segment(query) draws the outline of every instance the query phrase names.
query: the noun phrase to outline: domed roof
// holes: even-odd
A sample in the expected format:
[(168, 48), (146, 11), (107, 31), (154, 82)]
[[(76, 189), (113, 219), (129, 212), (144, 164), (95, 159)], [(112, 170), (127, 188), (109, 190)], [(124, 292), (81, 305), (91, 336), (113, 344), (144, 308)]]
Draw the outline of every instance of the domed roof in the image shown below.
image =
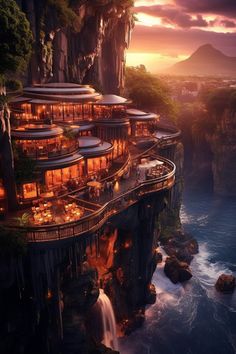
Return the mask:
[(115, 95), (109, 94), (105, 95), (102, 95), (100, 99), (95, 103), (93, 104), (96, 105), (124, 105), (130, 103), (130, 101), (123, 97)]
[(155, 120), (160, 118), (160, 115), (158, 115), (154, 113), (146, 112), (136, 109), (127, 109), (127, 112), (126, 110), (129, 119), (131, 120), (129, 121), (142, 121)]
[(55, 125), (44, 125), (32, 124), (28, 124), (12, 130), (12, 134), (11, 132), (12, 137), (17, 139), (24, 140), (40, 140), (52, 138), (63, 135), (63, 129)]
[(15, 99), (12, 103), (19, 103), (24, 100), (28, 102), (34, 104), (52, 104), (64, 102), (72, 103), (85, 102), (93, 102), (100, 98), (100, 94), (96, 92), (93, 88), (88, 85), (81, 85), (66, 83), (53, 83), (49, 84), (36, 85), (29, 87), (25, 87), (23, 90), (23, 95)]
[(101, 139), (97, 138), (98, 137), (89, 136), (86, 136), (78, 138), (79, 148), (92, 148), (100, 145), (101, 143)]
[(127, 109), (127, 114), (136, 116), (140, 116), (147, 115), (147, 112), (142, 111), (137, 109), (131, 108), (129, 109)]

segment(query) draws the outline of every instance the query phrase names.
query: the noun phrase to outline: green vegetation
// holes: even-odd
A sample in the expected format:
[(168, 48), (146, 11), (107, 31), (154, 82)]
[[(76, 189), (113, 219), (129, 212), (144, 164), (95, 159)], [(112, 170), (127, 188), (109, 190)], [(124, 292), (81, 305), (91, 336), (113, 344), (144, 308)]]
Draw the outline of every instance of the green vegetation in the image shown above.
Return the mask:
[(70, 140), (74, 140), (76, 138), (77, 134), (74, 130), (73, 132), (73, 129), (70, 128), (66, 128), (65, 127), (64, 132), (63, 134), (66, 139)]
[(217, 89), (209, 91), (204, 95), (200, 94), (200, 99), (205, 105), (205, 109), (201, 109), (201, 113), (200, 111), (195, 109), (196, 105), (193, 108), (193, 113), (195, 118), (193, 121), (193, 131), (194, 135), (198, 135), (207, 133), (212, 134), (214, 133), (218, 123), (221, 121), (225, 110), (227, 110), (232, 114), (236, 112), (236, 90), (231, 88), (223, 88), (221, 89)]
[[(51, 16), (53, 14), (54, 18), (54, 22), (63, 27), (69, 26), (76, 32), (80, 32), (83, 25), (83, 18), (76, 9), (81, 5), (81, 0), (46, 0), (45, 12), (41, 20), (41, 25), (42, 31), (44, 28), (44, 23), (49, 11)], [(122, 10), (130, 8), (134, 5), (134, 0), (90, 0), (87, 5), (95, 8), (95, 13), (97, 7), (101, 11), (104, 9), (105, 12), (107, 12), (107, 6), (112, 7), (120, 8)]]
[(111, 5), (115, 6), (119, 6), (125, 8), (131, 7), (134, 6), (134, 0), (93, 0), (92, 3), (93, 4), (99, 6)]
[(208, 112), (218, 117), (222, 115), (225, 109), (230, 109), (230, 111), (236, 111), (236, 90), (231, 88), (226, 88), (224, 89), (217, 89), (208, 93), (204, 99)]
[(15, 219), (13, 220), (17, 222), (16, 223), (20, 226), (25, 226), (29, 224), (29, 222), (30, 214), (26, 212), (21, 215), (21, 216), (13, 218)]
[(25, 15), (19, 8), (15, 1), (11, 0), (0, 0), (0, 59), (0, 75), (6, 75), (9, 73), (13, 73), (24, 69), (26, 64), (28, 61), (31, 54), (31, 50), (33, 38), (29, 23)]
[(25, 233), (13, 230), (8, 229), (2, 226), (0, 226), (0, 256), (6, 256), (4, 257), (13, 256), (23, 255), (26, 253), (27, 249), (27, 241)]
[(128, 96), (134, 103), (139, 109), (153, 110), (158, 113), (165, 115), (169, 118), (174, 120), (176, 116), (177, 112), (177, 108), (174, 103), (170, 98), (169, 91), (162, 81), (147, 71), (144, 65), (141, 65), (137, 67), (126, 67), (126, 93)]
[(17, 184), (21, 184), (22, 182), (26, 182), (31, 180), (34, 178), (35, 174), (36, 163), (35, 160), (29, 158), (25, 159), (24, 157), (14, 156), (16, 157), (15, 162), (15, 179)]
[[(1, 110), (5, 109), (3, 108), (6, 107), (9, 101), (9, 97), (5, 95), (1, 94), (0, 95), (0, 110)], [(4, 114), (6, 113), (4, 110)], [(1, 87), (1, 83), (0, 85)]]
[(12, 79), (7, 79), (5, 82), (6, 89), (9, 91), (21, 91), (23, 89), (22, 82), (18, 80)]
[(172, 208), (168, 205), (168, 201), (167, 200), (167, 205), (166, 207), (159, 216), (158, 221), (160, 230), (160, 234), (159, 239), (163, 244), (167, 243), (170, 238), (172, 238), (174, 233), (182, 229), (179, 213), (179, 208)]
[[(54, 15), (55, 17), (54, 19), (56, 23), (63, 27), (70, 26), (77, 32), (79, 32), (82, 26), (82, 21), (80, 17), (73, 9), (70, 5), (70, 1), (66, 0), (47, 0), (46, 4), (45, 13), (44, 17), (41, 19), (42, 27), (43, 29), (44, 25), (44, 20), (47, 16), (48, 15), (48, 11), (51, 10), (50, 13)], [(74, 5), (79, 2), (78, 1), (74, 1)]]
[(182, 131), (183, 135), (184, 134), (192, 130), (194, 136), (200, 138), (204, 136), (205, 136), (206, 129), (207, 130), (211, 128), (207, 126), (211, 124), (206, 110), (204, 104), (198, 101), (190, 103), (183, 103), (181, 104), (177, 120), (178, 125)]

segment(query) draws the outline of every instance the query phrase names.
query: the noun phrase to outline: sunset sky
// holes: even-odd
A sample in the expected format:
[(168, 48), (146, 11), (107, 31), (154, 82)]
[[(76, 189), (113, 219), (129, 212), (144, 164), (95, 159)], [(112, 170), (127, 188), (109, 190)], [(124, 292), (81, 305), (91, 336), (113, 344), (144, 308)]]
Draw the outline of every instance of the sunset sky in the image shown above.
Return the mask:
[(137, 20), (135, 28), (132, 35), (131, 45), (127, 54), (127, 65), (135, 65), (144, 64), (151, 72), (158, 72), (170, 66), (176, 62), (186, 58), (201, 45), (209, 43), (226, 54), (232, 56), (236, 56), (236, 0), (135, 0), (135, 10)]

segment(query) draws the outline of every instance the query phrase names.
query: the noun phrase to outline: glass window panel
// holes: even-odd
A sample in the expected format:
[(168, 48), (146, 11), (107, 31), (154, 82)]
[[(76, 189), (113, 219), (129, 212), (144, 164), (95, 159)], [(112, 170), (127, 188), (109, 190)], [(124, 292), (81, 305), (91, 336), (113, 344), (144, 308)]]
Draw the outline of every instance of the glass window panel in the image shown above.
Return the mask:
[(37, 187), (36, 182), (31, 183), (23, 184), (23, 198), (25, 199), (29, 199), (37, 197)]

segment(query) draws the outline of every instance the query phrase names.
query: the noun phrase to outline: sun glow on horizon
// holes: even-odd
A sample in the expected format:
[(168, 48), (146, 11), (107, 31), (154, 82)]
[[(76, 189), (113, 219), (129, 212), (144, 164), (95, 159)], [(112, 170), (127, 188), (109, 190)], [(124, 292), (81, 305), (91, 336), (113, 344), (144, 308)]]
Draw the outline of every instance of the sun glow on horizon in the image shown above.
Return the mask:
[(135, 0), (134, 8), (135, 7), (144, 6), (161, 5), (171, 4), (174, 2), (171, 0), (147, 0), (149, 1), (141, 0)]
[(159, 73), (164, 70), (171, 66), (177, 62), (183, 60), (184, 60), (189, 56), (183, 55), (173, 56), (166, 54), (167, 55), (155, 52), (157, 53), (128, 52), (127, 54), (126, 63), (127, 66), (137, 66), (141, 64), (145, 65), (148, 71), (152, 72), (153, 73)]
[(137, 19), (136, 21), (136, 25), (141, 25), (150, 27), (158, 25), (162, 25), (162, 23), (161, 18), (152, 16), (142, 13), (138, 13), (135, 15)]
[(220, 13), (216, 11), (213, 5), (211, 12), (206, 12), (191, 11), (191, 6), (181, 6), (181, 2), (174, 0), (135, 0), (135, 6), (134, 11), (136, 19), (136, 25), (133, 32), (133, 37), (130, 48), (127, 53), (127, 65), (132, 66), (136, 66), (142, 64), (146, 66), (148, 70), (154, 73), (161, 72), (174, 64), (187, 58), (199, 47), (207, 43), (211, 43), (216, 48), (220, 50), (227, 55), (236, 57), (235, 52), (236, 21), (232, 14), (225, 12)]

